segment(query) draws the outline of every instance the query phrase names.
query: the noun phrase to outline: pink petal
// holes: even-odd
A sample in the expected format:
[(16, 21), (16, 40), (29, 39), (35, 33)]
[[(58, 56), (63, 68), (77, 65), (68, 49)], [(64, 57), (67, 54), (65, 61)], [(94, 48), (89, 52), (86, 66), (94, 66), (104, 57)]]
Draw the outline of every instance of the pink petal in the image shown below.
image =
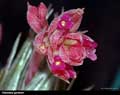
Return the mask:
[(77, 30), (79, 27), (81, 23), (83, 16), (83, 12), (84, 14), (83, 9), (76, 9), (76, 14), (73, 15), (72, 19), (74, 23), (74, 24), (71, 30), (69, 31), (73, 32), (77, 31)]
[[(58, 23), (58, 29), (59, 29), (62, 30), (60, 29), (64, 30), (68, 30), (72, 28), (73, 24), (72, 19), (71, 21), (71, 16), (68, 14), (63, 14), (62, 17), (61, 17), (59, 22)], [(65, 25), (63, 27), (62, 22), (63, 20), (65, 23)]]
[(68, 82), (68, 79), (70, 79), (70, 76), (68, 72), (66, 71), (65, 71), (61, 70), (63, 71), (59, 71), (55, 72), (54, 70), (53, 74), (57, 77), (67, 82)]
[(64, 32), (62, 31), (57, 30), (53, 32), (49, 38), (50, 39), (50, 43), (52, 47), (53, 48), (57, 48), (58, 45), (62, 42), (63, 38), (62, 37)]
[[(67, 81), (71, 78), (76, 78), (76, 72), (72, 69), (74, 68), (69, 65), (64, 63), (60, 65), (64, 66), (63, 67), (61, 70), (61, 67), (60, 69), (58, 65), (58, 68), (56, 65), (52, 64), (49, 65), (52, 73), (57, 77), (67, 82), (69, 82)], [(53, 67), (53, 65), (54, 65), (54, 66)], [(55, 66), (56, 66), (56, 67), (55, 68)]]
[(27, 19), (28, 23), (33, 30), (37, 33), (41, 31), (41, 28), (40, 21), (38, 17), (38, 11), (37, 7), (33, 6), (28, 3), (27, 17)]
[(78, 46), (72, 48), (72, 46), (69, 51), (69, 57), (71, 60), (69, 64), (73, 66), (78, 66), (83, 64), (83, 61), (86, 57), (86, 52), (84, 48), (80, 46), (76, 47)]
[[(34, 46), (37, 52), (38, 51), (40, 53), (45, 54), (47, 51), (47, 47), (44, 41), (44, 39), (46, 35), (46, 33), (44, 32), (40, 32), (35, 38), (34, 42), (33, 43)], [(43, 47), (43, 48), (42, 49), (42, 47)]]
[(86, 49), (87, 57), (91, 59), (93, 61), (95, 61), (97, 58), (96, 53), (95, 55), (96, 49), (95, 48), (97, 47), (97, 43), (88, 36), (87, 35), (83, 35), (83, 45)]
[(58, 21), (59, 21), (59, 18), (58, 17), (54, 18), (54, 19), (51, 23), (47, 31), (48, 33), (48, 37), (50, 37), (52, 33), (56, 30)]
[(46, 27), (47, 28), (48, 27), (48, 23), (46, 19), (46, 18), (48, 11), (48, 10), (44, 3), (41, 2), (39, 6), (38, 7), (38, 11), (40, 22), (42, 28)]
[(48, 57), (48, 60), (50, 64), (54, 63), (54, 61), (53, 52), (51, 47), (48, 47), (48, 55), (47, 53)]
[(73, 68), (73, 67), (67, 64), (66, 65), (66, 70), (69, 74), (71, 79), (72, 78), (76, 78), (77, 76), (76, 77), (76, 73)]
[[(54, 61), (51, 65), (52, 70), (64, 70), (65, 68), (65, 64), (61, 59), (59, 56), (55, 56), (54, 59)], [(56, 64), (56, 62), (58, 62), (59, 60), (60, 64)]]
[(78, 41), (82, 43), (83, 39), (81, 33), (80, 32), (76, 32), (74, 33), (66, 33), (68, 34), (64, 37), (67, 39), (68, 38), (69, 39), (73, 39)]
[(79, 9), (73, 9), (65, 12), (61, 15), (67, 14), (71, 14), (70, 15), (73, 22), (73, 25), (71, 29), (70, 30), (71, 32), (75, 32), (79, 27), (81, 23), (83, 14), (84, 13), (84, 9), (77, 8)]
[(82, 35), (83, 39), (83, 46), (85, 46), (87, 48), (96, 48), (97, 47), (97, 43), (92, 39), (90, 37), (86, 35)]
[(95, 53), (96, 51), (96, 49), (92, 50), (86, 50), (87, 52), (87, 57), (93, 61), (97, 60), (97, 57)]
[(40, 19), (46, 19), (46, 17), (48, 10), (46, 6), (42, 1), (38, 7), (38, 12)]
[(62, 45), (59, 49), (59, 55), (62, 60), (66, 63), (70, 63), (70, 58), (69, 60), (68, 52), (67, 48), (66, 48), (63, 46)]

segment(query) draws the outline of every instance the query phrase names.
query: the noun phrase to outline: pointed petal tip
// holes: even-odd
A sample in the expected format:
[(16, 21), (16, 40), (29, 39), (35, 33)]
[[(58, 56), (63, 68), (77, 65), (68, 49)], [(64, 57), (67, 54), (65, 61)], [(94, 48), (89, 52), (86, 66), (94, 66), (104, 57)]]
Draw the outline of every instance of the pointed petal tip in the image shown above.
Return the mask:
[(40, 5), (46, 5), (42, 2), (40, 2)]
[(31, 7), (32, 6), (27, 0), (27, 7)]
[(77, 8), (77, 10), (80, 15), (83, 14), (84, 14), (84, 12), (85, 8)]
[(46, 5), (42, 2), (40, 2), (39, 7), (46, 8), (47, 8)]
[(34, 6), (31, 5), (30, 2), (27, 1), (27, 8), (28, 10), (34, 7)]

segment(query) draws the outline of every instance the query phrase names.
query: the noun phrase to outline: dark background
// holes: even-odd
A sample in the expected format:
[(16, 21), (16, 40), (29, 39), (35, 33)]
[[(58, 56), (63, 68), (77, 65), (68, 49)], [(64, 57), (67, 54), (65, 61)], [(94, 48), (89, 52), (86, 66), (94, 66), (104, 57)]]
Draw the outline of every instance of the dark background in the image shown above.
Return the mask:
[[(80, 90), (92, 85), (93, 84), (95, 85), (94, 90), (98, 90), (102, 88), (110, 87), (113, 82), (116, 72), (120, 67), (120, 55), (119, 57), (120, 51), (119, 52), (120, 46), (120, 18), (120, 2), (114, 0), (28, 0), (30, 3), (37, 6), (38, 5), (40, 1), (44, 2), (47, 6), (51, 3), (53, 4), (53, 8), (54, 8), (56, 13), (61, 11), (61, 7), (64, 6), (66, 10), (80, 7), (80, 8), (84, 7), (85, 8), (85, 12), (84, 16), (80, 29), (87, 29), (90, 31), (86, 34), (90, 36), (98, 43), (97, 53), (98, 57), (97, 61), (93, 62), (87, 59), (85, 60), (85, 64), (79, 67), (75, 68), (76, 69), (80, 72), (76, 81), (72, 88), (74, 90)], [(3, 36), (2, 43), (0, 46), (0, 56), (1, 66), (4, 66), (11, 49), (14, 41), (16, 37), (19, 32), (24, 32), (24, 39), (28, 32), (29, 27), (26, 20), (27, 3), (26, 5), (27, 0), (4, 0), (0, 0), (0, 22), (2, 23), (3, 27)]]

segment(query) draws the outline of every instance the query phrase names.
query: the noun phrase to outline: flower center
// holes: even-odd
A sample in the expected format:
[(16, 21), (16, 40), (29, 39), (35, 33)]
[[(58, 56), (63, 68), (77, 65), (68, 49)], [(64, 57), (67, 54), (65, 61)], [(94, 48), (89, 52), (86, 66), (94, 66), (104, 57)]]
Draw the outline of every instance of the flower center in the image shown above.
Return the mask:
[(39, 47), (43, 50), (46, 48), (44, 47), (46, 46), (42, 45)]
[(61, 20), (61, 24), (64, 28), (66, 24), (66, 22), (64, 20), (62, 22)]
[(62, 63), (60, 61), (56, 61), (55, 63), (56, 65), (60, 65)]

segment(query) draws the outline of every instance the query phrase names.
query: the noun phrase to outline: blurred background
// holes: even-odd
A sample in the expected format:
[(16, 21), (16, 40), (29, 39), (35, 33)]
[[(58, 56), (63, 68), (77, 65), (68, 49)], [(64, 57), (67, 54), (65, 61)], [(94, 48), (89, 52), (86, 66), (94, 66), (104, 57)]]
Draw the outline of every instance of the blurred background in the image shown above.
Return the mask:
[[(26, 21), (27, 1), (29, 1), (31, 5), (35, 5), (37, 6), (40, 2), (44, 2), (47, 6), (51, 3), (53, 8), (55, 9), (54, 12), (56, 12), (60, 13), (63, 6), (65, 10), (76, 8), (85, 8), (85, 12), (84, 16), (80, 29), (84, 30), (88, 30), (90, 31), (86, 34), (92, 37), (98, 44), (97, 53), (98, 57), (97, 61), (93, 62), (88, 59), (85, 60), (84, 65), (81, 66), (74, 69), (79, 70), (79, 74), (72, 88), (72, 90), (80, 90), (88, 87), (92, 85), (94, 86), (93, 90), (100, 90), (106, 88), (112, 88), (110, 87), (116, 88), (120, 88), (120, 76), (119, 72), (120, 66), (120, 41), (119, 37), (120, 33), (120, 3), (119, 1), (111, 0), (0, 0), (0, 68), (4, 67), (5, 65), (10, 52), (13, 44), (19, 32), (21, 32), (25, 34), (21, 37), (23, 37), (23, 41), (21, 41), (21, 43), (23, 42), (25, 38), (28, 34), (29, 26)], [(52, 16), (50, 20), (52, 20), (54, 16)]]

